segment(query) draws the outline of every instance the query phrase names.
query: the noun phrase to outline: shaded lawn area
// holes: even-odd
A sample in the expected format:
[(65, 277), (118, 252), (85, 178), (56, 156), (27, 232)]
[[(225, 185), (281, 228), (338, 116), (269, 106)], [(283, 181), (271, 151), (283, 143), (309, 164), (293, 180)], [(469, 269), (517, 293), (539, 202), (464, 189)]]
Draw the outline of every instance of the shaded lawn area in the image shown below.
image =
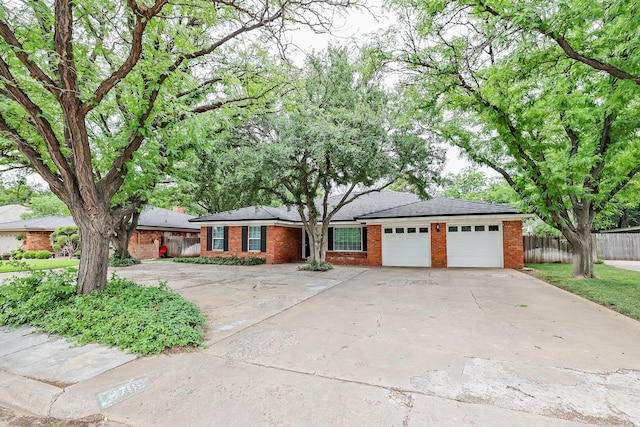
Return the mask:
[(0, 273), (24, 271), (25, 269), (21, 263), (26, 263), (28, 267), (33, 270), (42, 270), (76, 266), (80, 263), (78, 259), (50, 259), (40, 260), (34, 259), (36, 260), (24, 260), (15, 262), (7, 261), (0, 261)]
[(529, 264), (525, 266), (534, 270), (527, 272), (535, 277), (576, 294), (640, 321), (640, 272), (625, 270), (601, 264), (595, 265), (596, 279), (572, 279), (573, 266), (569, 264)]

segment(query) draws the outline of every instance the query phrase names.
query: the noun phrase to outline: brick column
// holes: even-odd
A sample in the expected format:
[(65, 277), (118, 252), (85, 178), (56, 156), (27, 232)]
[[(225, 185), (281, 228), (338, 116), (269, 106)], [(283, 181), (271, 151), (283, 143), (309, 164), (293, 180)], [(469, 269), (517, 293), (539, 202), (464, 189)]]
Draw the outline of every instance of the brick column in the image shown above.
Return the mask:
[[(431, 234), (431, 267), (438, 268), (447, 268), (447, 255), (446, 232), (446, 223), (432, 223), (430, 232)], [(437, 230), (439, 225), (439, 231)]]
[(382, 266), (382, 249), (381, 245), (382, 225), (367, 225), (367, 264), (371, 266)]
[(503, 246), (504, 268), (521, 269), (524, 267), (524, 255), (522, 229), (522, 221), (519, 220), (515, 221), (503, 221)]

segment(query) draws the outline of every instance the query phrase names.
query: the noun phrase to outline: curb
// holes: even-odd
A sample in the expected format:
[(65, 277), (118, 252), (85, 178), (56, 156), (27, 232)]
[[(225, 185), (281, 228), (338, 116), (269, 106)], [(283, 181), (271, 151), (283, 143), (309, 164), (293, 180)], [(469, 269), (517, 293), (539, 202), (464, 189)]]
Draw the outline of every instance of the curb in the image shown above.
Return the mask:
[(64, 391), (63, 389), (52, 385), (6, 372), (0, 372), (0, 389), (6, 390), (6, 393), (0, 393), (0, 406), (7, 406), (21, 411), (31, 415), (40, 416), (44, 417), (48, 416), (52, 405), (55, 401)]

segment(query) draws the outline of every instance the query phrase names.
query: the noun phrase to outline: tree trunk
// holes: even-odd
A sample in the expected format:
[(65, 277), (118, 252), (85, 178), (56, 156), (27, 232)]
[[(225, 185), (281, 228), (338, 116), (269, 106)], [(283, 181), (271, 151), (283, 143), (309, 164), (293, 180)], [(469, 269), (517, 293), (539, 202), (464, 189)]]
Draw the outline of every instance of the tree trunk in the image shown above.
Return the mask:
[(136, 212), (131, 215), (127, 215), (118, 222), (112, 241), (117, 252), (121, 258), (129, 258), (131, 256), (128, 250), (129, 243), (134, 231), (136, 230), (140, 213)]
[(576, 223), (576, 230), (561, 230), (571, 245), (573, 250), (573, 278), (595, 278), (593, 254), (593, 242), (591, 232), (595, 215), (590, 205), (582, 202), (579, 208), (574, 205), (573, 212)]
[(104, 290), (107, 281), (107, 277), (109, 250), (109, 245), (113, 232), (113, 227), (109, 226), (111, 217), (107, 214), (99, 218), (89, 218), (74, 216), (74, 220), (79, 229), (81, 242), (80, 263), (78, 273), (78, 293), (87, 294), (95, 290)]

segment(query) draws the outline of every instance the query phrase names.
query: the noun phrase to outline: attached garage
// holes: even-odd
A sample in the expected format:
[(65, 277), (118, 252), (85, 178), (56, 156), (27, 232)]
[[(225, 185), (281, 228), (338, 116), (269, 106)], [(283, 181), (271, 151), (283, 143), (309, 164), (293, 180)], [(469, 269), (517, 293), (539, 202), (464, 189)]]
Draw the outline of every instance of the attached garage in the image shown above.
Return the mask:
[(447, 224), (447, 234), (446, 238), (447, 246), (447, 261), (448, 267), (490, 267), (503, 268), (503, 237), (500, 223), (491, 223), (489, 224)]
[(399, 225), (397, 226), (385, 226), (382, 230), (382, 266), (388, 266), (431, 267), (431, 247), (429, 229), (428, 225)]

